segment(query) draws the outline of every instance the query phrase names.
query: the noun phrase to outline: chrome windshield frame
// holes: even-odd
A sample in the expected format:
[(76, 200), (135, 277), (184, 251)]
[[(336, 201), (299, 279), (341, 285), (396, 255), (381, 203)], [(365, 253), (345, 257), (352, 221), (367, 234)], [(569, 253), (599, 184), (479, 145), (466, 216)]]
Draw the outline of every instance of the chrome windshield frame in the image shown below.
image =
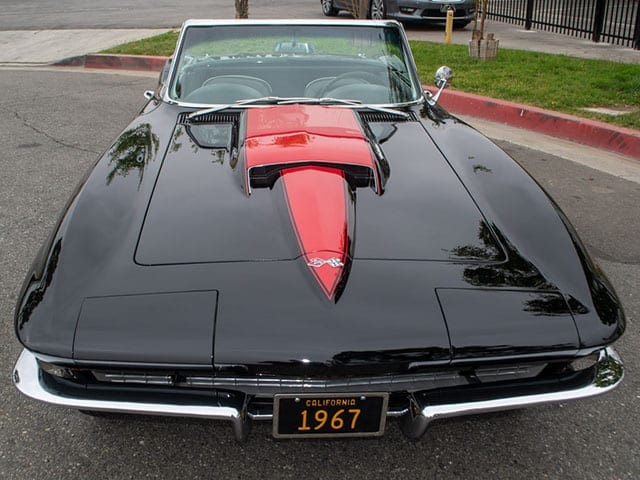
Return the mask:
[(190, 19), (183, 22), (177, 41), (169, 74), (160, 94), (161, 100), (165, 103), (178, 106), (199, 109), (214, 108), (225, 104), (219, 104), (184, 102), (170, 97), (171, 87), (178, 72), (179, 60), (185, 37), (188, 28), (193, 27), (240, 26), (276, 26), (280, 25), (293, 26), (321, 26), (342, 28), (349, 27), (392, 27), (397, 29), (400, 35), (400, 40), (406, 56), (408, 72), (412, 80), (417, 98), (409, 102), (372, 104), (362, 104), (362, 107), (373, 106), (383, 108), (396, 108), (409, 107), (424, 103), (424, 98), (414, 59), (404, 29), (400, 23), (395, 20), (383, 20), (379, 21), (369, 20), (303, 20), (295, 19), (291, 20), (283, 19), (255, 20)]

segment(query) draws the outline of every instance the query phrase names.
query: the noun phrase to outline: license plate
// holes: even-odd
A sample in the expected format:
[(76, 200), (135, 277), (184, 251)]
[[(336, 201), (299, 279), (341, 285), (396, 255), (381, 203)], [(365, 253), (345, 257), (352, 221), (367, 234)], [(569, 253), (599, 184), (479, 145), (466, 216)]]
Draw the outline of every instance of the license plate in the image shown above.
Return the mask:
[(334, 395), (328, 394), (275, 395), (274, 400), (273, 435), (276, 438), (344, 437), (382, 436), (384, 432), (388, 399), (388, 393), (367, 393), (363, 394)]

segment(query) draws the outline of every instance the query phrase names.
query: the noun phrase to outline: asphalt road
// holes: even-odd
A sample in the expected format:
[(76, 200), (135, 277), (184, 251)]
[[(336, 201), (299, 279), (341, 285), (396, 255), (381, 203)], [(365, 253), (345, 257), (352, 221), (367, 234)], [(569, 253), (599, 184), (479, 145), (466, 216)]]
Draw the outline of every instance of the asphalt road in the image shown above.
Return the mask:
[(106, 419), (89, 418), (77, 412), (39, 404), (20, 395), (11, 384), (11, 368), (21, 348), (13, 336), (13, 309), (17, 290), (28, 267), (72, 190), (92, 163), (143, 104), (142, 92), (156, 83), (154, 78), (105, 74), (0, 69), (0, 89), (11, 94), (0, 97), (0, 253), (0, 479), (10, 479), (287, 478), (519, 479), (524, 478), (599, 479), (636, 479), (640, 477), (640, 407), (638, 335), (637, 323), (640, 316), (640, 185), (536, 151), (505, 144), (505, 148), (548, 189), (564, 209), (617, 288), (628, 313), (628, 331), (617, 346), (627, 366), (627, 376), (621, 387), (608, 396), (584, 401), (497, 414), (449, 420), (434, 424), (420, 443), (406, 440), (392, 420), (384, 437), (376, 440), (308, 441), (274, 441), (270, 436), (270, 424), (257, 424), (247, 444), (236, 444), (229, 424), (182, 419), (122, 416)]
[[(0, 30), (30, 30), (53, 29), (98, 28), (155, 28), (179, 26), (186, 18), (233, 18), (235, 14), (234, 0), (181, 0), (177, 8), (175, 0), (161, 0), (132, 2), (125, 0), (111, 0), (107, 2), (100, 0), (63, 0), (54, 2), (39, 0), (3, 0), (0, 15)], [(321, 18), (320, 0), (249, 0), (250, 16), (253, 18)], [(582, 12), (573, 5), (569, 7), (561, 6), (556, 8), (555, 14), (579, 16)], [(534, 14), (534, 18), (546, 17), (550, 15), (549, 6), (537, 7), (544, 10), (544, 14)], [(501, 11), (500, 3), (506, 0), (494, 0), (496, 10)]]
[[(132, 2), (128, 0), (66, 0), (60, 1), (26, 0), (2, 0), (2, 7), (0, 13), (0, 30), (23, 30), (105, 28), (168, 28), (180, 26), (187, 18), (235, 18), (234, 0), (181, 0), (178, 8), (175, 0), (160, 0)], [(249, 13), (252, 18), (323, 18), (319, 0), (249, 0)]]

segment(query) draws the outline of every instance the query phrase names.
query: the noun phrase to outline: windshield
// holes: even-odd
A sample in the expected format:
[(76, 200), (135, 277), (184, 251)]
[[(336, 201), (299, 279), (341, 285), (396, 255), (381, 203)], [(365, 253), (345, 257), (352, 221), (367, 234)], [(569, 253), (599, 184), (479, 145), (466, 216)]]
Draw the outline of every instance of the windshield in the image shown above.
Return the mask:
[(338, 25), (244, 25), (188, 26), (184, 32), (178, 52), (177, 65), (169, 89), (169, 98), (181, 102), (202, 105), (232, 104), (239, 101), (265, 97), (335, 99), (355, 101), (364, 104), (389, 105), (417, 101), (420, 97), (420, 91), (398, 27)]

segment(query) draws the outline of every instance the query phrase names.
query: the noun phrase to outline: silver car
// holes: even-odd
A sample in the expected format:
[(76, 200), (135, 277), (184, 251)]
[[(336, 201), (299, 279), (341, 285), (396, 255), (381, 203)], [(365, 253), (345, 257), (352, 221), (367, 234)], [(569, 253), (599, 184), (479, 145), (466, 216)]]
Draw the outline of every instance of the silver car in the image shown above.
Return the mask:
[[(436, 23), (445, 21), (448, 8), (454, 9), (454, 27), (461, 29), (474, 19), (475, 11), (475, 0), (370, 0), (367, 18), (374, 19), (392, 18), (406, 22), (431, 22)], [(352, 11), (354, 0), (321, 0), (323, 14), (327, 16), (336, 16), (341, 10)]]

